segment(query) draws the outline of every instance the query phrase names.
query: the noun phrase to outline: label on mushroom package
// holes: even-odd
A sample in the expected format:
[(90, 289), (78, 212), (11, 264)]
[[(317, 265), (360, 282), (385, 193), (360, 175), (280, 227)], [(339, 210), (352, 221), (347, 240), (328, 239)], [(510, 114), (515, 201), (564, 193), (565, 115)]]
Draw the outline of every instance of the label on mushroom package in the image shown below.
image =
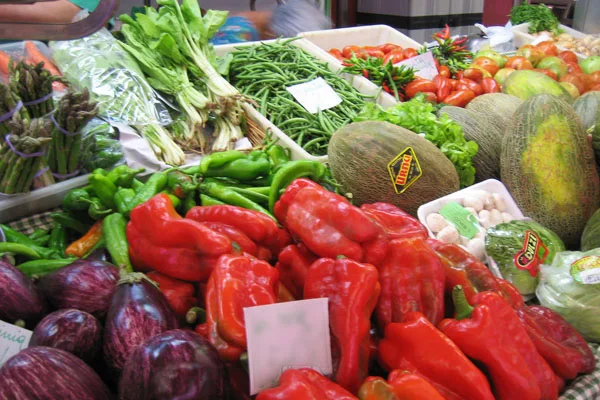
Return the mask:
[(250, 381), (250, 394), (253, 395), (261, 391), (278, 385), (279, 377), (286, 369), (311, 368), (325, 375), (332, 374), (332, 360), (330, 344), (330, 338), (328, 304), (327, 298), (305, 300), (288, 302), (244, 308), (244, 317), (247, 340), (248, 361)]
[(403, 66), (410, 67), (415, 69), (415, 75), (424, 79), (432, 80), (438, 74), (438, 70), (435, 64), (433, 55), (430, 51), (425, 53), (394, 64), (395, 67)]
[(342, 102), (341, 98), (323, 78), (319, 77), (311, 81), (291, 86), (286, 88), (301, 105), (310, 113), (315, 114), (319, 112), (336, 106)]
[(28, 347), (31, 336), (33, 332), (29, 330), (1, 321), (0, 322), (0, 367), (10, 358), (22, 350)]
[(600, 284), (600, 257), (596, 256), (587, 256), (577, 260), (571, 264), (571, 268), (570, 272), (575, 281), (584, 284)]
[(439, 212), (444, 218), (454, 225), (461, 236), (471, 239), (479, 232), (479, 224), (476, 217), (470, 212), (458, 203), (456, 202), (448, 202)]

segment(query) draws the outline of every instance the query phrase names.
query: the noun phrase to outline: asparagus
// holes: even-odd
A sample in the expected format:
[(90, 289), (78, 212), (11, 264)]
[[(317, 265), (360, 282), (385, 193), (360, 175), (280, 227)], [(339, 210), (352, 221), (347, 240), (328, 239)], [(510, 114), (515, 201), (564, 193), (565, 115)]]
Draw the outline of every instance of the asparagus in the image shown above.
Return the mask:
[(43, 98), (49, 97), (41, 103), (26, 105), (27, 110), (32, 117), (41, 117), (52, 111), (54, 107), (54, 103), (51, 95), (53, 91), (52, 83), (61, 80), (61, 78), (53, 76), (49, 71), (43, 68), (43, 62), (33, 66), (20, 61), (10, 72), (10, 88), (23, 102), (28, 103), (37, 101)]

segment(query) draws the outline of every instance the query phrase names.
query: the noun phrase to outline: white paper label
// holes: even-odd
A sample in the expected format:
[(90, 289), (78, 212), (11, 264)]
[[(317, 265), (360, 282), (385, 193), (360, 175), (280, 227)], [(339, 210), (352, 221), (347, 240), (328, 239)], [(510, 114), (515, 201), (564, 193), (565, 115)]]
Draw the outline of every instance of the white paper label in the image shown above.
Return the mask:
[(334, 107), (343, 101), (340, 97), (326, 81), (319, 77), (311, 81), (291, 86), (286, 88), (301, 105), (308, 111), (313, 114), (317, 113), (320, 110), (325, 110)]
[(394, 66), (399, 66), (404, 65), (415, 69), (415, 75), (420, 77), (424, 79), (433, 80), (434, 76), (438, 75), (438, 71), (434, 61), (434, 58), (431, 52), (427, 52), (425, 53), (394, 64)]
[(1, 321), (0, 322), (0, 367), (11, 357), (23, 349), (27, 348), (32, 334), (32, 331)]
[(245, 326), (247, 339), (250, 386), (250, 394), (254, 395), (265, 389), (277, 386), (281, 374), (287, 369), (294, 368), (311, 368), (325, 375), (332, 373), (332, 359), (331, 355), (328, 304), (328, 298), (313, 299), (280, 303), (269, 305), (250, 307), (244, 309)]

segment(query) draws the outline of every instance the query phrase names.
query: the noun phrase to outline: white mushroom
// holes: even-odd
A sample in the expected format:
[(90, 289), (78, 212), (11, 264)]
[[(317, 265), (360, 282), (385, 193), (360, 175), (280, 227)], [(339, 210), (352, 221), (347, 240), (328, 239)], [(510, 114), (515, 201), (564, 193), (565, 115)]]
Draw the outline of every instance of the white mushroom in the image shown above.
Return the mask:
[(460, 236), (457, 229), (453, 226), (452, 225), (448, 225), (440, 231), (437, 235), (437, 239), (443, 242), (450, 243), (459, 243), (460, 241)]
[(486, 257), (484, 240), (479, 238), (473, 238), (467, 243), (466, 247), (467, 251), (478, 258), (478, 259), (482, 260)]
[(471, 196), (467, 196), (463, 199), (463, 203), (464, 207), (470, 207), (474, 209), (478, 212), (479, 212), (484, 209), (483, 208), (483, 202), (480, 197)]
[(506, 212), (503, 212), (502, 215), (502, 219), (504, 223), (509, 222), (515, 219), (514, 218), (511, 214), (510, 214)]
[(499, 210), (495, 209), (494, 209), (490, 211), (490, 221), (491, 225), (489, 226), (494, 226), (498, 224), (503, 222), (503, 219), (502, 214)]
[(476, 210), (472, 207), (465, 207), (466, 210), (470, 212), (470, 213), (476, 217), (478, 217), (478, 214)]
[(486, 229), (493, 225), (491, 225), (491, 215), (490, 211), (486, 210), (481, 210), (483, 211), (480, 211), (478, 216), (481, 226)]
[(433, 233), (437, 233), (439, 232), (447, 226), (450, 224), (448, 222), (441, 214), (437, 213), (432, 213), (428, 215), (427, 214), (426, 221), (427, 225), (429, 228)]
[(492, 194), (495, 206), (494, 208), (495, 208), (501, 212), (504, 212), (506, 209), (506, 203), (503, 197), (500, 195), (496, 193)]

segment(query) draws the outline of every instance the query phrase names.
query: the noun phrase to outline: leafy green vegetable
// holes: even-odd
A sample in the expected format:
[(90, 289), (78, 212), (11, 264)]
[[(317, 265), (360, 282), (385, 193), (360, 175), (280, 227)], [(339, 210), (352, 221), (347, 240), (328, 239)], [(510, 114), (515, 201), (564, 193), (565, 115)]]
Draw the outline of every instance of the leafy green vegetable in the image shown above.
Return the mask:
[(442, 152), (454, 165), (458, 173), (462, 188), (471, 185), (475, 182), (475, 169), (472, 161), (478, 150), (477, 142), (466, 140), (461, 126), (452, 120), (445, 114), (439, 117), (435, 116), (435, 107), (430, 103), (426, 101), (424, 95), (419, 95), (409, 101), (403, 103), (399, 103), (392, 107), (385, 109), (375, 103), (366, 103), (362, 111), (354, 118), (354, 122), (373, 120), (389, 122), (400, 126), (419, 134), (423, 134), (425, 138), (437, 146)]
[[(579, 331), (586, 340), (594, 342), (600, 342), (600, 284), (596, 280), (600, 275), (592, 275), (594, 271), (598, 273), (598, 266), (600, 262), (600, 249), (594, 249), (587, 252), (577, 252), (569, 251), (558, 253), (550, 265), (542, 265), (540, 282), (536, 291), (536, 295), (542, 305), (552, 309), (562, 315), (573, 327)], [(587, 280), (579, 282), (574, 278), (573, 273), (579, 263), (581, 266), (580, 270), (587, 270)]]
[[(499, 224), (487, 230), (485, 241), (486, 252), (496, 263), (504, 279), (512, 282), (523, 295), (533, 294), (539, 281), (538, 271), (541, 261), (551, 263), (557, 253), (565, 250), (565, 246), (561, 239), (553, 232), (532, 220), (524, 221), (515, 221)], [(537, 253), (529, 253), (536, 257), (531, 258), (528, 253), (522, 261), (529, 261), (535, 277), (529, 270), (518, 268), (515, 260), (525, 247), (527, 243), (532, 245), (531, 249), (537, 249)], [(527, 231), (535, 234), (534, 240), (529, 241)], [(541, 243), (536, 248), (537, 238)]]
[(550, 8), (543, 4), (533, 5), (523, 1), (522, 3), (516, 6), (511, 9), (510, 18), (512, 24), (516, 25), (524, 23), (529, 23), (529, 33), (535, 33), (543, 31), (547, 31), (557, 35), (563, 31), (559, 27), (559, 21)]

